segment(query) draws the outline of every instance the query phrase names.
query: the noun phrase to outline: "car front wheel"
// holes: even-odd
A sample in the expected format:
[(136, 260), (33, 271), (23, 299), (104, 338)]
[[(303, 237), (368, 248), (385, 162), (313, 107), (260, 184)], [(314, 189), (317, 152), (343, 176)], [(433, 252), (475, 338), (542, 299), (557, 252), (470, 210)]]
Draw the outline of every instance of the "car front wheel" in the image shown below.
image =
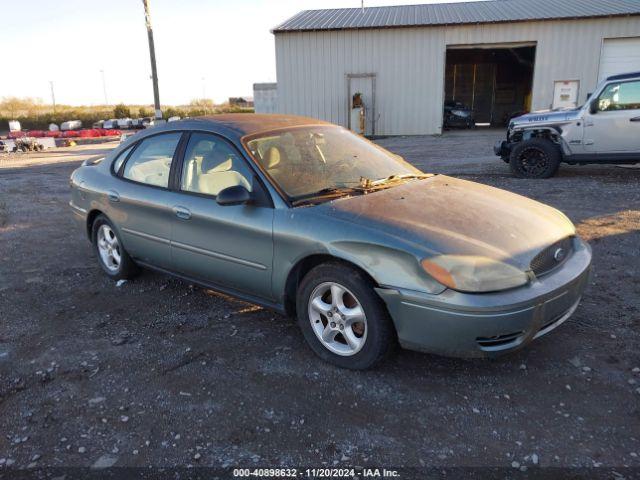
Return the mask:
[(358, 270), (339, 263), (328, 263), (315, 267), (304, 278), (299, 286), (297, 298), (297, 310), (298, 322), (308, 344), (319, 357), (326, 361), (343, 368), (362, 370), (374, 366), (386, 357), (393, 349), (396, 339), (394, 327), (384, 304), (375, 292), (371, 280)]
[(125, 250), (120, 239), (117, 234), (115, 229), (109, 220), (103, 215), (99, 215), (95, 220), (92, 227), (92, 240), (100, 265), (105, 272), (115, 280), (127, 279), (131, 278), (137, 274), (139, 270), (137, 266)]
[(542, 138), (533, 138), (517, 144), (512, 149), (509, 160), (510, 169), (517, 177), (524, 178), (534, 178), (539, 179), (552, 177), (557, 171), (559, 167), (561, 159), (561, 154), (558, 146), (549, 140)]

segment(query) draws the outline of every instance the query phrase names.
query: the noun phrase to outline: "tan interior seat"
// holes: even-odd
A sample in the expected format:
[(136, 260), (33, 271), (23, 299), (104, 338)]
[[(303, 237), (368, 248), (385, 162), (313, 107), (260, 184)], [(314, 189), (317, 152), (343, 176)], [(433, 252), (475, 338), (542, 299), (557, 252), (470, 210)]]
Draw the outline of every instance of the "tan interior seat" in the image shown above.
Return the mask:
[(236, 171), (232, 170), (233, 164), (233, 157), (229, 156), (225, 159), (220, 156), (217, 151), (212, 154), (207, 156), (202, 159), (201, 172), (198, 176), (198, 188), (193, 190), (207, 194), (216, 195), (222, 190), (231, 186), (243, 185), (247, 190), (251, 190), (250, 184), (245, 177)]
[(171, 159), (167, 159), (163, 157), (136, 164), (130, 167), (128, 174), (125, 171), (125, 177), (135, 181), (157, 186), (166, 186), (168, 183), (168, 178), (170, 167)]
[(185, 166), (184, 178), (182, 188), (188, 191), (195, 191), (197, 188), (197, 184), (196, 180), (198, 176), (199, 167), (202, 159), (201, 157), (195, 157), (189, 160)]
[(277, 167), (281, 161), (281, 157), (280, 152), (278, 148), (272, 145), (267, 151), (265, 156), (265, 160), (267, 171)]
[(267, 151), (265, 155), (264, 161), (264, 165), (267, 171), (276, 182), (280, 183), (280, 180), (284, 173), (282, 166), (282, 157), (283, 155), (278, 147), (272, 145)]

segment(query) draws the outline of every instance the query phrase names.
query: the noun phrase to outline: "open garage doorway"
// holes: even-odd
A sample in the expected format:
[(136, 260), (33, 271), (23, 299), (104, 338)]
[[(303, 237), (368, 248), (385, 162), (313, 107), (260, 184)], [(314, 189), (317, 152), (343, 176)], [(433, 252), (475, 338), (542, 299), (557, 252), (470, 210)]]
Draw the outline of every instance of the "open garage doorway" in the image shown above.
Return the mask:
[(445, 98), (443, 128), (453, 128), (459, 126), (469, 126), (469, 122), (460, 122), (456, 115), (471, 111), (477, 126), (487, 126), (500, 127), (506, 125), (511, 117), (530, 110), (536, 47), (535, 43), (527, 44), (511, 44), (460, 46), (448, 46), (446, 54), (445, 85)]

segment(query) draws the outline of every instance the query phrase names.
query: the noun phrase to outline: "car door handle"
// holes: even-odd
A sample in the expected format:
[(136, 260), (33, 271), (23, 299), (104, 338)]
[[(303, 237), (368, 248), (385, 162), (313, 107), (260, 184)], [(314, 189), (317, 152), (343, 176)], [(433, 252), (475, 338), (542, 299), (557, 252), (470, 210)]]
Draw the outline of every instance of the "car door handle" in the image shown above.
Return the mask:
[(632, 122), (640, 122), (640, 116), (636, 117), (634, 117), (629, 120)]
[(107, 193), (109, 201), (114, 202), (119, 202), (120, 198), (120, 195), (115, 191), (111, 190), (107, 192)]
[(185, 207), (179, 206), (174, 206), (173, 209), (174, 212), (177, 217), (182, 219), (187, 220), (191, 218), (191, 211)]

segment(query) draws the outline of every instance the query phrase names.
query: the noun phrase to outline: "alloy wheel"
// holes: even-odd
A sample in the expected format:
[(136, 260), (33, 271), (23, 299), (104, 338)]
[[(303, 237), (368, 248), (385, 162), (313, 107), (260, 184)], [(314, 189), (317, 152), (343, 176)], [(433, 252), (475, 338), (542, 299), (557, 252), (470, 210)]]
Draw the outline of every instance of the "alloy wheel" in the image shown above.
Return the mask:
[(97, 234), (97, 244), (99, 253), (102, 261), (109, 271), (113, 272), (117, 272), (121, 263), (121, 253), (118, 239), (111, 227), (106, 224), (104, 224), (99, 227)]
[(362, 306), (353, 293), (343, 286), (334, 282), (324, 282), (316, 287), (309, 298), (308, 313), (313, 331), (324, 347), (336, 354), (344, 356), (352, 356), (359, 352), (365, 344), (367, 335), (367, 320)]

